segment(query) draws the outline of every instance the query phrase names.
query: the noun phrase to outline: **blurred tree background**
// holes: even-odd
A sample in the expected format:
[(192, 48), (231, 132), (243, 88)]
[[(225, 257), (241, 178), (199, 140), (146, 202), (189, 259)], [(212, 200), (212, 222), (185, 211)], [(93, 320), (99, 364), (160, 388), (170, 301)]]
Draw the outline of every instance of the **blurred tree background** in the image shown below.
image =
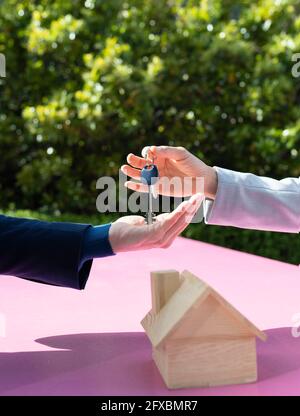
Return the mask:
[[(5, 212), (22, 215), (24, 208), (31, 211), (24, 214), (49, 219), (73, 219), (98, 223), (111, 220), (111, 216), (96, 214), (96, 179), (101, 176), (117, 176), (119, 167), (129, 152), (139, 152), (144, 145), (155, 144), (183, 145), (210, 164), (277, 178), (300, 175), (299, 151), (300, 137), (300, 79), (292, 76), (292, 55), (300, 50), (300, 0), (246, 0), (241, 2), (228, 0), (106, 0), (1, 0), (0, 5), (0, 52), (7, 56), (7, 78), (0, 80), (0, 204)], [(300, 241), (297, 235), (242, 230), (198, 224), (189, 227), (185, 234), (190, 237), (299, 264)]]

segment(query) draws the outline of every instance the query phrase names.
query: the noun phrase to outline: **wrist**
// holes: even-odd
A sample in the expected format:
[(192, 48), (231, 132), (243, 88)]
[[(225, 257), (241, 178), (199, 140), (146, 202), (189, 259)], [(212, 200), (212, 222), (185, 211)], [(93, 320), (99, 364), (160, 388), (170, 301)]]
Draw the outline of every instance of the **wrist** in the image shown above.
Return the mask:
[(91, 226), (86, 230), (83, 241), (81, 257), (81, 267), (87, 260), (114, 255), (109, 239), (109, 231), (112, 224), (105, 224), (98, 226)]
[(207, 166), (207, 171), (204, 177), (204, 194), (206, 198), (212, 199), (214, 200), (216, 195), (218, 183), (218, 176), (216, 171), (213, 167)]
[(118, 228), (118, 224), (117, 222), (113, 222), (110, 227), (109, 232), (108, 239), (113, 252), (116, 254), (121, 250), (119, 250), (118, 237), (118, 232), (116, 232), (116, 228)]

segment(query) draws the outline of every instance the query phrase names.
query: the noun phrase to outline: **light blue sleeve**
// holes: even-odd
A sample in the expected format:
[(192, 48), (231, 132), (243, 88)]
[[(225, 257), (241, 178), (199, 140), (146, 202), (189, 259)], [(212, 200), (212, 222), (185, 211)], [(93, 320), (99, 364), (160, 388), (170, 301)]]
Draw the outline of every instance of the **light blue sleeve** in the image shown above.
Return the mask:
[(243, 173), (218, 167), (214, 167), (217, 173), (218, 179), (218, 185), (215, 200), (206, 199), (204, 202), (204, 220), (206, 224), (210, 224), (239, 227), (240, 228), (296, 233), (300, 231), (300, 178), (288, 178), (281, 180), (258, 176), (250, 173)]

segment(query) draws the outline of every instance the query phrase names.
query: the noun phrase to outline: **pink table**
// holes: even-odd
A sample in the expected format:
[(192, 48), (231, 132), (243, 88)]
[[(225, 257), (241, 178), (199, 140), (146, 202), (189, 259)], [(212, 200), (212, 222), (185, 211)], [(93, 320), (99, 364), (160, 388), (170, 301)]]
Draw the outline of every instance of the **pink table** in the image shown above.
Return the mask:
[[(293, 315), (300, 312), (300, 267), (178, 237), (171, 249), (124, 254), (95, 261), (86, 289), (78, 291), (36, 284), (13, 277), (1, 276), (0, 311), (0, 395), (180, 395), (271, 395), (300, 394), (300, 338), (294, 338), (291, 333)], [(186, 268), (206, 280), (260, 328), (266, 330), (269, 337), (266, 343), (257, 340), (258, 353), (259, 381), (252, 384), (210, 388), (168, 391), (165, 387), (151, 358), (151, 348), (140, 324), (141, 319), (150, 307), (150, 289), (149, 274), (150, 270), (171, 268), (182, 270)]]

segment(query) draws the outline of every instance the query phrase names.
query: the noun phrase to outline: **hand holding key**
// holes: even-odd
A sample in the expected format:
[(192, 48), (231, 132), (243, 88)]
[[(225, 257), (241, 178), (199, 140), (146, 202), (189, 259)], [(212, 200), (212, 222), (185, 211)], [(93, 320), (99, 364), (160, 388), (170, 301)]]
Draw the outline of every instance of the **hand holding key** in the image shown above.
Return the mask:
[[(217, 187), (217, 176), (215, 171), (212, 167), (207, 165), (183, 147), (157, 146), (151, 146), (147, 156), (151, 158), (155, 157), (155, 163), (158, 168), (161, 179), (156, 183), (155, 188), (156, 192), (162, 195), (179, 197), (192, 195), (198, 192), (196, 184), (197, 178), (204, 178), (204, 193), (206, 197), (214, 199)], [(149, 161), (145, 159), (145, 154), (141, 157), (130, 153), (127, 158), (128, 165), (123, 165), (121, 169), (123, 173), (135, 180), (141, 181), (141, 171)], [(140, 182), (135, 182), (130, 180), (124, 185), (131, 189), (140, 192), (148, 192), (148, 186)], [(171, 180), (177, 177), (182, 186), (175, 188), (170, 188), (167, 181), (164, 183), (164, 178)], [(184, 182), (184, 178), (191, 178), (190, 186), (183, 186)]]

